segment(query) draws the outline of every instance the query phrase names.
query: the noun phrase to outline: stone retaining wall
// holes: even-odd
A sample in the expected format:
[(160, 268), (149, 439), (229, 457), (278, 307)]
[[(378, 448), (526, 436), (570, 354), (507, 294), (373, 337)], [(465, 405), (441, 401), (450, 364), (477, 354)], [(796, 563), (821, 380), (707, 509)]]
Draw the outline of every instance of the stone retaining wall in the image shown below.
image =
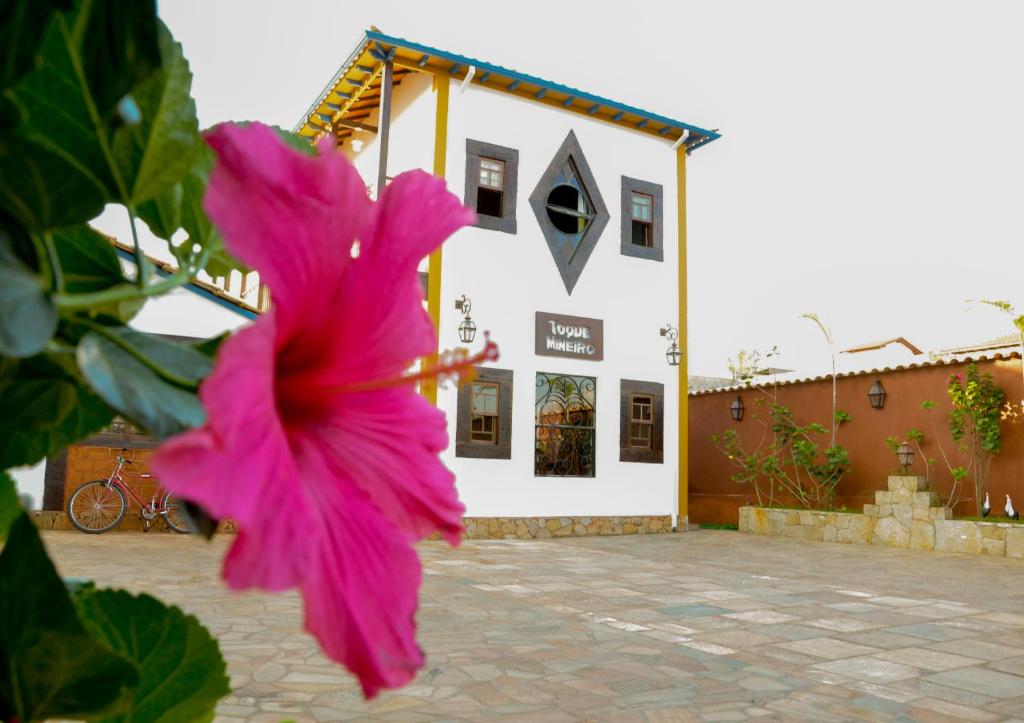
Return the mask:
[(947, 510), (939, 504), (936, 493), (929, 491), (923, 477), (891, 476), (888, 480), (888, 490), (875, 492), (875, 504), (865, 505), (863, 514), (855, 513), (778, 509), (774, 508), (742, 507), (739, 512), (739, 531), (744, 532), (819, 541), (859, 544), (1024, 558), (1024, 525), (1008, 523), (947, 519)]
[[(469, 517), (463, 519), (465, 529), (464, 537), (470, 539), (537, 539), (565, 537), (670, 533), (672, 529), (671, 515), (655, 516), (601, 517), (533, 517), (499, 518)], [(48, 511), (37, 511), (34, 516), (37, 527), (48, 530), (74, 530), (64, 512)], [(141, 531), (142, 525), (138, 516), (132, 509), (115, 531)], [(224, 520), (217, 532), (230, 534), (236, 531), (232, 520)], [(160, 532), (164, 530), (163, 522), (155, 520), (152, 527), (153, 532)]]

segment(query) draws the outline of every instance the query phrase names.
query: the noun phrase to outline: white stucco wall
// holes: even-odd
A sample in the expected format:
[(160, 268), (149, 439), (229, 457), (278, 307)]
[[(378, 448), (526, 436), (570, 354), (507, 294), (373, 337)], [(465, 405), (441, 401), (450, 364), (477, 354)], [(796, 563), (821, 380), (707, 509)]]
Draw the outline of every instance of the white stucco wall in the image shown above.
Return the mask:
[[(511, 460), (492, 460), (455, 457), (456, 389), (440, 390), (439, 405), (448, 414), (451, 443), (443, 458), (457, 476), (459, 492), (470, 516), (622, 515), (670, 514), (676, 512), (678, 442), (677, 371), (665, 362), (666, 343), (658, 328), (677, 319), (677, 236), (675, 155), (669, 143), (577, 115), (476, 87), (461, 93), (453, 82), (450, 97), (447, 161), (448, 186), (462, 198), (464, 187), (466, 138), (519, 149), (517, 235), (473, 228), (461, 230), (444, 245), (440, 336), (442, 349), (459, 345), (457, 331), (461, 316), (452, 305), (463, 292), (472, 299), (474, 320), (500, 344), (501, 360), (492, 366), (514, 370)], [(570, 297), (566, 291), (528, 199), (570, 129), (575, 132), (611, 217)], [(591, 376), (597, 379), (595, 478), (534, 477), (534, 426), (535, 376), (538, 371)], [(664, 464), (619, 463), (619, 387), (622, 378), (665, 384)], [(661, 184), (664, 189), (664, 262), (622, 256), (620, 249), (621, 175)], [(599, 318), (604, 321), (604, 361), (598, 362), (538, 356), (534, 353), (535, 311)], [(480, 333), (472, 349), (477, 350), (483, 341)]]

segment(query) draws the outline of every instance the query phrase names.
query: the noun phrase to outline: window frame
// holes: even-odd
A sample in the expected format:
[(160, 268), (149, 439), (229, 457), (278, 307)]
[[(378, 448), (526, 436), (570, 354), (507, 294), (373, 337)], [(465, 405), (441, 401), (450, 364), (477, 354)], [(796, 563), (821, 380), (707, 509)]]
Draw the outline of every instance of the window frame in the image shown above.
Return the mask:
[[(660, 262), (664, 260), (664, 193), (662, 185), (622, 175), (621, 180), (621, 255)], [(633, 213), (633, 193), (651, 197), (651, 209), (650, 232), (651, 246), (641, 246), (633, 243), (632, 237)]]
[[(654, 446), (655, 402), (654, 395), (647, 393), (629, 393), (629, 408), (630, 414), (628, 434), (628, 444), (630, 449), (652, 450)], [(634, 427), (647, 428), (646, 444), (640, 446), (634, 443), (638, 438), (634, 433)], [(639, 403), (648, 406), (649, 419), (636, 418), (635, 412)], [(641, 398), (644, 402), (638, 402)]]
[(513, 370), (477, 366), (475, 382), (494, 384), (498, 390), (496, 421), (497, 428), (496, 441), (472, 440), (472, 419), (474, 415), (472, 408), (473, 382), (458, 387), (456, 422), (456, 434), (455, 453), (456, 457), (491, 459), (511, 459), (512, 406), (513, 390)]
[[(664, 385), (660, 383), (625, 379), (620, 379), (620, 462), (654, 463), (659, 464), (664, 462)], [(637, 397), (648, 397), (651, 401), (651, 419), (649, 423), (651, 429), (650, 448), (632, 446), (632, 427), (635, 422), (633, 415), (633, 400)], [(640, 419), (640, 423), (647, 423)]]
[[(652, 195), (635, 191), (631, 191), (630, 195), (631, 235), (630, 239), (633, 246), (641, 248), (652, 248), (654, 244), (653, 234), (654, 220), (654, 213), (655, 203)], [(637, 223), (646, 229), (644, 233), (645, 238), (650, 243), (644, 244), (637, 244), (633, 237), (633, 228)], [(648, 209), (650, 218), (646, 218), (638, 217), (635, 212), (638, 198), (647, 199), (646, 209)]]
[[(501, 217), (478, 213), (474, 227), (516, 235), (517, 231), (517, 206), (519, 150), (466, 138), (466, 160), (464, 202), (469, 208), (476, 210), (480, 187), (490, 190), (501, 190)], [(481, 185), (481, 160), (489, 160), (503, 163), (502, 188), (496, 189)]]
[[(597, 182), (575, 133), (571, 130), (551, 159), (544, 173), (529, 197), (530, 204), (567, 292), (570, 296), (610, 219), (610, 215)], [(589, 223), (578, 234), (569, 234), (558, 229), (549, 217), (548, 208), (550, 195), (566, 176), (564, 172), (567, 165), (571, 167), (575, 179), (589, 203)]]
[[(590, 383), (589, 393), (593, 400), (589, 412), (590, 424), (557, 423), (541, 423), (539, 413), (551, 399), (550, 392), (544, 396), (544, 404), (539, 404), (535, 398), (534, 409), (534, 478), (592, 479), (596, 478), (597, 443), (597, 377), (583, 374), (537, 371), (535, 375), (537, 389), (541, 389), (540, 376), (548, 378), (550, 387), (550, 378), (567, 378), (582, 381), (579, 387), (585, 387), (586, 383)], [(564, 430), (568, 429), (589, 432), (590, 438), (591, 458), (589, 464), (589, 474), (580, 474), (576, 475), (564, 474), (541, 473), (538, 469), (538, 461), (540, 457), (540, 431), (545, 428)], [(586, 402), (585, 394), (581, 393), (579, 397)], [(564, 396), (562, 401), (569, 401)], [(568, 413), (568, 406), (563, 412)]]

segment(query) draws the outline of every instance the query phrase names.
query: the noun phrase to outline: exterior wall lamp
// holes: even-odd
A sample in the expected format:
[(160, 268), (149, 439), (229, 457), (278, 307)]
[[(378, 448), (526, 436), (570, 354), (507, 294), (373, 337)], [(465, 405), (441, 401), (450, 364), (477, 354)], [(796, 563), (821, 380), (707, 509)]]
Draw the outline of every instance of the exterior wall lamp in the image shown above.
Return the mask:
[(910, 445), (906, 442), (902, 442), (897, 449), (897, 455), (901, 466), (905, 472), (909, 470), (914, 460), (914, 452)]
[(871, 407), (875, 409), (883, 409), (887, 395), (887, 394), (880, 380), (876, 380), (870, 389), (868, 395)]
[(671, 366), (679, 366), (681, 359), (682, 353), (677, 343), (678, 336), (678, 332), (676, 328), (670, 324), (666, 324), (666, 326), (660, 329), (660, 335), (665, 338), (671, 343), (665, 354), (667, 362)]
[(460, 298), (455, 301), (455, 308), (463, 313), (464, 318), (458, 327), (458, 332), (460, 340), (464, 343), (470, 343), (474, 340), (477, 328), (475, 323), (470, 316), (471, 306), (471, 300), (464, 293)]
[(354, 152), (358, 153), (362, 151), (364, 145), (364, 141), (357, 135), (361, 132), (361, 129), (354, 129), (351, 140), (350, 139), (350, 144)]
[(730, 406), (730, 413), (733, 420), (738, 422), (743, 420), (745, 410), (745, 406), (741, 397), (738, 394)]

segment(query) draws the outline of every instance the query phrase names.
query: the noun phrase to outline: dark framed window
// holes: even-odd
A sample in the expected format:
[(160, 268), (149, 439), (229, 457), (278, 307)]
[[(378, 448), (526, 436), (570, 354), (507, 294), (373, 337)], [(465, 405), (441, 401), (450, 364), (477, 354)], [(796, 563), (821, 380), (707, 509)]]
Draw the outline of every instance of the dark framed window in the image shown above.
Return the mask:
[(517, 230), (516, 217), (518, 162), (518, 150), (479, 141), (466, 139), (466, 180), (464, 204), (477, 212), (476, 227), (515, 234)]
[(664, 386), (659, 383), (623, 379), (620, 383), (620, 461), (628, 462), (663, 463), (664, 414)]
[(476, 378), (470, 383), (459, 387), (457, 403), (456, 436), (456, 457), (511, 459), (511, 408), (513, 388), (513, 371), (479, 366)]
[(663, 189), (660, 185), (628, 177), (622, 176), (621, 196), (622, 210), (621, 235), (621, 254), (629, 256), (658, 261), (663, 261)]
[(562, 375), (538, 372), (536, 378), (535, 419), (535, 476), (595, 477), (596, 435), (595, 431), (596, 411), (596, 379), (592, 377)]

